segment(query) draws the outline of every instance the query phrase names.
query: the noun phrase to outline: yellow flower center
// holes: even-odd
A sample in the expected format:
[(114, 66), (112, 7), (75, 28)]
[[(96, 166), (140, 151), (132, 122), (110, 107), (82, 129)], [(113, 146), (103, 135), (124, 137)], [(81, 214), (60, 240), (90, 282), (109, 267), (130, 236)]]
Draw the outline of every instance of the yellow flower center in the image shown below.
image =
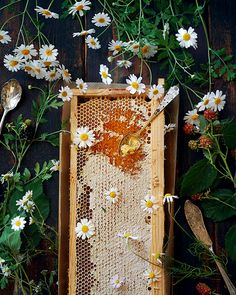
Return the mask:
[(69, 77), (70, 75), (69, 71), (67, 69), (63, 71), (63, 73), (65, 77)]
[(49, 10), (45, 9), (42, 11), (42, 15), (43, 14), (47, 16), (51, 16), (51, 12)]
[(146, 45), (141, 49), (142, 53), (146, 54), (144, 53), (147, 53), (149, 51), (149, 47), (150, 46)]
[(105, 18), (104, 17), (100, 17), (98, 20), (99, 23), (105, 23)]
[(79, 88), (82, 89), (83, 89), (83, 84), (81, 84), (83, 83), (79, 84)]
[(25, 68), (25, 71), (31, 71), (32, 69), (32, 67), (30, 66), (25, 66), (24, 70)]
[(203, 104), (206, 105), (209, 103), (209, 99), (205, 99)]
[(221, 103), (221, 98), (217, 97), (214, 99), (215, 104), (217, 105)]
[(64, 91), (61, 93), (63, 97), (66, 97), (67, 96), (67, 92), (65, 91)]
[(160, 253), (158, 252), (156, 252), (154, 256), (156, 260), (160, 258)]
[(198, 120), (199, 116), (198, 114), (193, 114), (191, 117), (191, 119), (195, 121), (196, 120)]
[(41, 73), (41, 69), (39, 67), (35, 67), (34, 70), (37, 74), (40, 74)]
[(2, 40), (4, 38), (3, 35), (0, 35), (0, 40)]
[(171, 194), (170, 193), (166, 193), (165, 196), (171, 196)]
[(87, 233), (89, 231), (89, 227), (87, 225), (83, 225), (81, 229), (81, 230), (83, 233)]
[(148, 208), (152, 208), (153, 204), (154, 203), (150, 200), (146, 201), (146, 207)]
[(80, 140), (85, 141), (87, 141), (89, 137), (88, 134), (84, 133), (80, 135)]
[(84, 6), (83, 4), (76, 6), (76, 10), (79, 11), (83, 10)]
[(104, 70), (101, 74), (103, 78), (107, 78), (108, 76), (108, 75)]
[(30, 52), (30, 50), (28, 49), (24, 49), (20, 52), (24, 55), (28, 55)]
[(137, 89), (139, 88), (139, 84), (136, 82), (132, 82), (131, 85), (132, 88)]
[(133, 235), (130, 233), (125, 233), (124, 236), (125, 238), (129, 238)]
[(149, 278), (152, 279), (156, 278), (155, 277), (155, 273), (154, 272), (150, 272), (149, 274)]
[(112, 191), (113, 192), (109, 192), (111, 193), (109, 194), (111, 198), (115, 198), (116, 196), (116, 192)]
[(53, 78), (57, 75), (56, 74), (55, 72), (51, 72), (50, 75), (51, 78)]
[(52, 56), (52, 50), (51, 49), (47, 49), (45, 52), (46, 55), (48, 56)]
[(95, 40), (93, 39), (91, 39), (90, 42), (94, 47), (96, 44)]
[(53, 63), (49, 61), (48, 61), (44, 61), (44, 65), (47, 67), (48, 67)]
[(154, 89), (153, 91), (153, 95), (157, 95), (159, 93), (158, 89)]
[(115, 45), (114, 47), (116, 51), (120, 51), (121, 50), (121, 46), (119, 45)]
[(139, 48), (139, 44), (136, 44), (131, 47), (134, 49), (138, 49)]
[(17, 65), (18, 65), (19, 62), (15, 60), (13, 60), (9, 62), (9, 65), (13, 67)]
[(121, 282), (117, 279), (115, 282), (115, 284), (119, 284)]
[(79, 34), (82, 36), (88, 35), (88, 31), (83, 31)]
[(21, 226), (21, 221), (19, 220), (18, 219), (15, 223), (15, 224), (17, 227)]
[(189, 41), (191, 37), (189, 33), (186, 32), (183, 36), (183, 40), (185, 41)]

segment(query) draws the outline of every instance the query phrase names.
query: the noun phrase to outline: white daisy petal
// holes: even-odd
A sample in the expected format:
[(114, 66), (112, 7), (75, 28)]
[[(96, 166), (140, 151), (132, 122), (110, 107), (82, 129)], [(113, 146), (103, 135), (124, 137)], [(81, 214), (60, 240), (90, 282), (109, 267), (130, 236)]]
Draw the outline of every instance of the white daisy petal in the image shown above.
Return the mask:
[(219, 90), (216, 90), (216, 93), (212, 92), (211, 91), (210, 97), (211, 99), (209, 105), (209, 109), (213, 110), (214, 111), (219, 111), (223, 110), (224, 107), (226, 102), (225, 99), (226, 99), (226, 95), (223, 95), (223, 92)]
[(179, 44), (181, 47), (188, 48), (191, 46), (195, 49), (197, 48), (197, 35), (192, 27), (188, 27), (190, 28), (187, 30), (182, 28), (178, 30), (178, 34), (177, 32), (176, 37), (177, 41), (179, 41)]
[(137, 78), (134, 74), (131, 74), (129, 77), (129, 79), (126, 79), (126, 83), (130, 85), (126, 88), (131, 94), (135, 94), (137, 92), (138, 94), (145, 93), (145, 84), (141, 83), (142, 77)]
[(149, 214), (154, 212), (154, 210), (156, 210), (160, 207), (157, 205), (158, 201), (157, 198), (153, 196), (148, 194), (148, 195), (145, 196), (143, 200), (141, 200), (141, 208), (148, 213), (149, 213)]
[(95, 14), (93, 18), (92, 19), (92, 23), (96, 24), (95, 25), (95, 26), (100, 27), (108, 26), (111, 22), (111, 20), (107, 13), (102, 13), (104, 12)]
[(47, 45), (42, 45), (42, 46), (39, 51), (40, 55), (40, 58), (45, 61), (55, 61), (58, 54), (58, 50), (54, 48), (56, 47), (55, 46), (51, 44)]
[(88, 35), (85, 40), (85, 41), (89, 48), (96, 50), (101, 48), (100, 42), (99, 42), (98, 38), (93, 37), (90, 35)]
[(5, 44), (9, 44), (7, 43), (11, 42), (11, 37), (9, 35), (8, 31), (0, 30), (0, 43)]
[(164, 87), (161, 85), (156, 85), (154, 84), (150, 89), (148, 95), (149, 98), (155, 100), (159, 99), (160, 98), (164, 95)]
[(118, 202), (121, 195), (117, 188), (112, 187), (112, 188), (104, 193), (107, 200), (111, 203), (113, 203), (113, 204)]
[(111, 77), (111, 74), (108, 73), (108, 69), (109, 71), (108, 67), (102, 64), (100, 66), (100, 72), (99, 72), (101, 76), (102, 80), (103, 83), (108, 85), (111, 84), (112, 80), (110, 77)]
[(92, 146), (95, 140), (95, 136), (92, 130), (88, 130), (90, 129), (86, 126), (87, 127), (83, 127), (77, 128), (76, 133), (74, 136), (74, 138), (73, 143), (79, 147), (82, 148), (86, 148)]
[(76, 81), (76, 85), (79, 90), (83, 93), (87, 93), (86, 92), (88, 88), (88, 84), (83, 81), (83, 79), (77, 78)]
[(58, 99), (59, 98), (63, 99), (61, 100), (65, 102), (66, 101), (70, 101), (73, 95), (73, 91), (67, 86), (63, 87), (63, 85), (59, 91)]
[(91, 9), (89, 5), (91, 5), (91, 2), (86, 0), (81, 0), (83, 1), (78, 1), (73, 5), (69, 8), (69, 14), (76, 15), (74, 14), (79, 13), (79, 16), (83, 16), (86, 10), (87, 11)]
[(120, 287), (124, 285), (125, 281), (125, 277), (121, 277), (117, 274), (118, 275), (113, 276), (110, 281), (111, 286), (115, 289), (119, 289)]
[(56, 13), (51, 11), (47, 8), (46, 9), (39, 6), (36, 6), (35, 11), (45, 17), (46, 19), (51, 18), (58, 19), (59, 17), (60, 16)]
[(24, 229), (26, 221), (25, 222), (25, 217), (22, 217), (18, 216), (16, 217), (11, 220), (11, 226), (13, 227), (11, 227), (14, 231), (18, 231)]
[(145, 278), (147, 279), (149, 284), (153, 282), (155, 282), (159, 280), (161, 276), (160, 273), (161, 272), (157, 272), (159, 271), (148, 269), (150, 270), (146, 270), (144, 273)]
[(200, 125), (199, 116), (197, 109), (195, 109), (191, 111), (188, 111), (184, 117), (185, 124), (186, 123), (188, 123), (192, 125), (198, 126)]
[(77, 225), (75, 229), (76, 234), (78, 238), (82, 238), (82, 240), (88, 239), (94, 235), (95, 233), (95, 228), (91, 221), (90, 221), (87, 219), (82, 219), (81, 221), (77, 223)]

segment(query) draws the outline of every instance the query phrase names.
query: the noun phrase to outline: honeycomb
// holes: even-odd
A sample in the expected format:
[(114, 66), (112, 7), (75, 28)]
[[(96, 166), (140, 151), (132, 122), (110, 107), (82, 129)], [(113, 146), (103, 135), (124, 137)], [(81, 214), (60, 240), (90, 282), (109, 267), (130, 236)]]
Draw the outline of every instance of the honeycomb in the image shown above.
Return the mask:
[[(141, 151), (141, 155), (134, 164), (136, 170), (126, 170), (124, 164), (118, 165), (116, 161), (105, 152), (96, 149), (96, 144), (103, 140), (104, 131), (115, 139), (127, 133), (127, 126), (138, 130), (151, 115), (151, 103), (141, 96), (136, 98), (126, 97), (106, 97), (86, 98), (78, 97), (78, 127), (87, 126), (96, 133), (97, 141), (94, 147), (88, 150), (78, 149), (77, 158), (78, 191), (77, 196), (77, 223), (83, 218), (91, 219), (96, 229), (96, 234), (88, 240), (76, 239), (76, 295), (110, 295), (114, 294), (123, 295), (143, 295), (150, 294), (150, 287), (142, 273), (151, 266), (145, 260), (150, 258), (151, 236), (150, 216), (141, 210), (140, 202), (146, 194), (151, 193), (151, 147), (150, 143), (151, 131), (147, 129)], [(119, 203), (111, 204), (105, 199), (104, 192), (115, 186), (122, 193)], [(111, 286), (110, 279), (117, 274), (126, 278), (125, 284), (120, 289), (115, 289)], [(138, 241), (127, 242), (127, 238), (117, 237), (118, 233), (129, 232), (139, 237)], [(119, 130), (108, 130), (109, 120), (120, 121)], [(131, 116), (131, 121), (126, 118), (128, 111)]]

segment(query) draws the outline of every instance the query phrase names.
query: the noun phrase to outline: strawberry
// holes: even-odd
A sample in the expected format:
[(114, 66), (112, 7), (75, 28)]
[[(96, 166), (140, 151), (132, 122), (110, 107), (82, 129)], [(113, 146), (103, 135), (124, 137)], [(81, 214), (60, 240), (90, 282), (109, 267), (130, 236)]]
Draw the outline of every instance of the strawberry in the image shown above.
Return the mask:
[(196, 289), (199, 295), (209, 295), (211, 294), (211, 290), (209, 286), (204, 283), (200, 283), (202, 282), (199, 283), (196, 285)]
[(192, 124), (186, 123), (183, 127), (184, 133), (188, 135), (192, 134), (194, 129), (194, 126)]

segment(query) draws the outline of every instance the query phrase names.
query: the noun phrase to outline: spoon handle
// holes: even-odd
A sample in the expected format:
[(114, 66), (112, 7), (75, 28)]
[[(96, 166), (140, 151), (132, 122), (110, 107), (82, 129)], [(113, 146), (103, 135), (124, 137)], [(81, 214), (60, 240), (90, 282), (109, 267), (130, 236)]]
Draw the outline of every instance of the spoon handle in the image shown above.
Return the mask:
[(4, 122), (6, 116), (8, 112), (9, 111), (5, 109), (2, 116), (0, 123), (0, 134), (1, 134)]

